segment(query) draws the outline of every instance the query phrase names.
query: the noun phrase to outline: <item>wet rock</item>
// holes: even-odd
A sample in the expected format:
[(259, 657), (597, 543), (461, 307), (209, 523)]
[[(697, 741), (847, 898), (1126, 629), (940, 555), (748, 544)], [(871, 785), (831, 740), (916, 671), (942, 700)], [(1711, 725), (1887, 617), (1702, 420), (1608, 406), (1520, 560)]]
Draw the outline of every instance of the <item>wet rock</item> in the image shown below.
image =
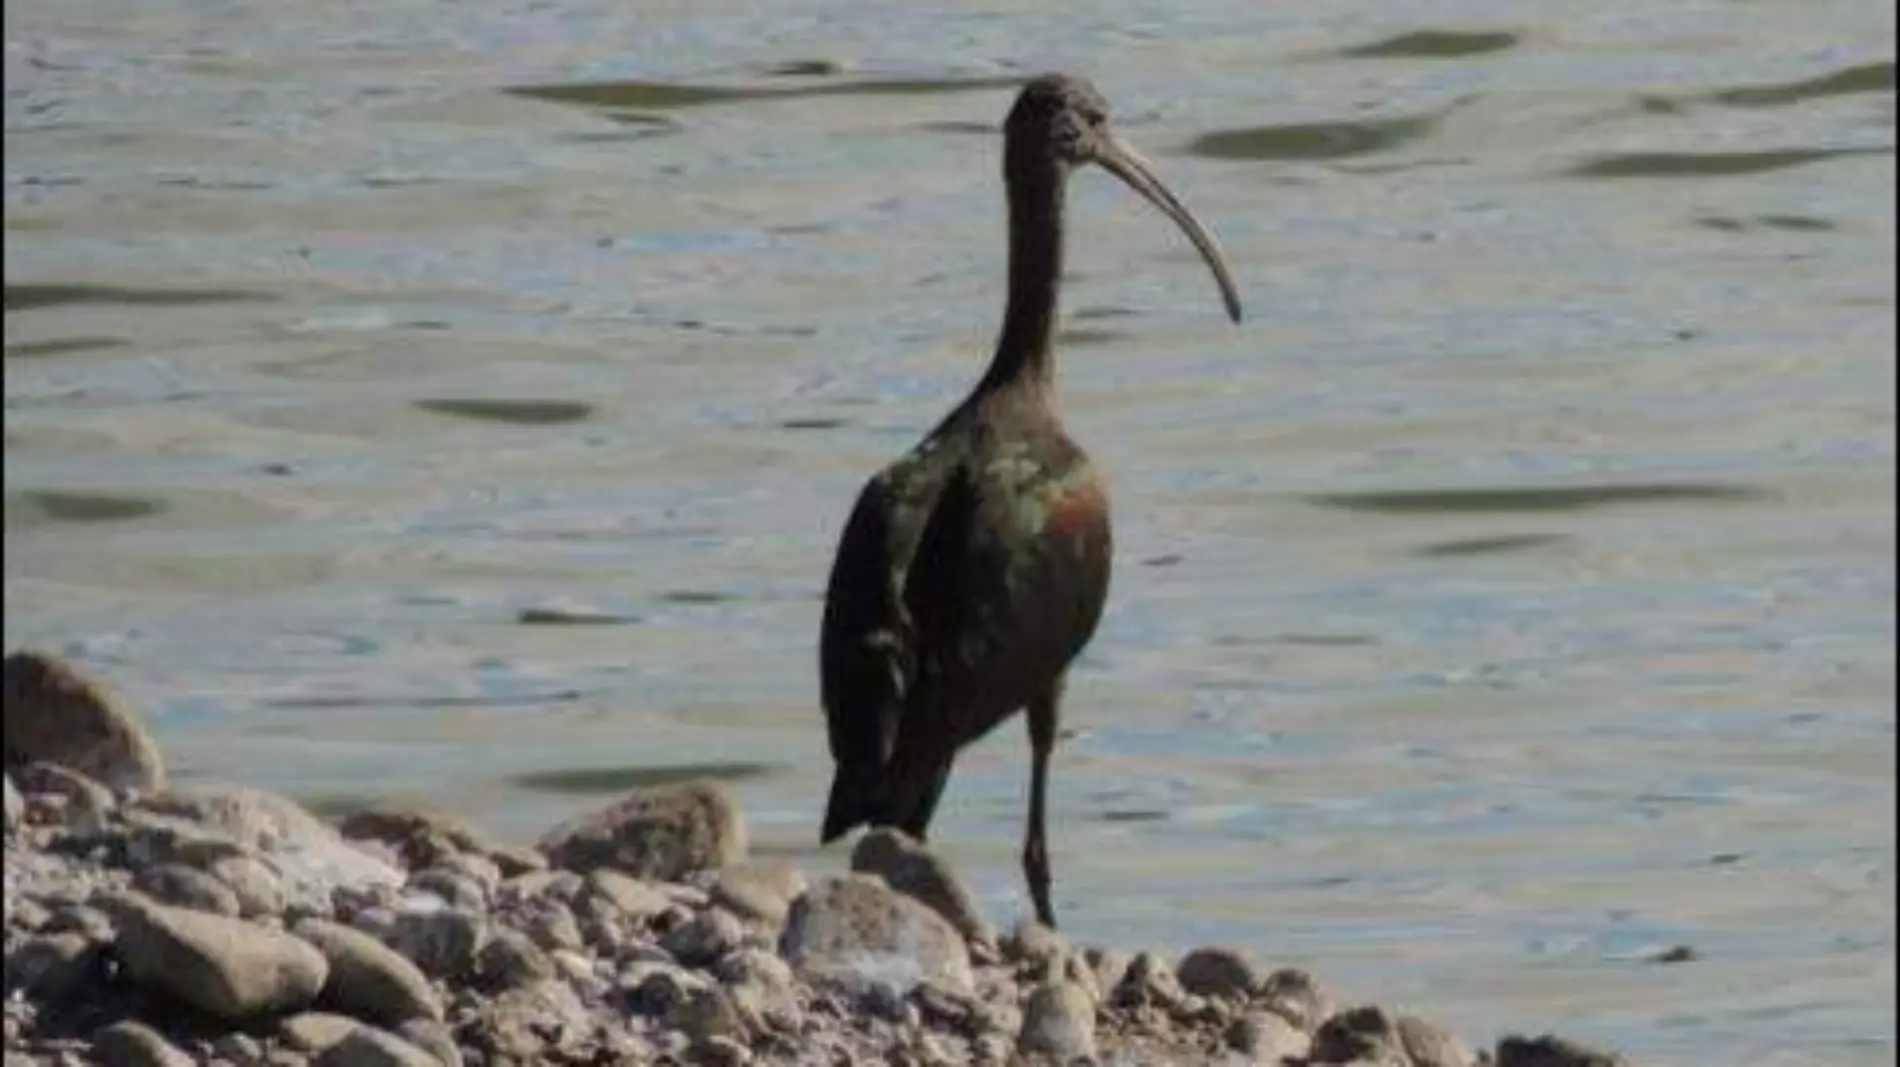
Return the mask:
[(780, 942), (780, 952), (798, 971), (824, 976), (850, 986), (889, 985), (901, 995), (922, 980), (935, 980), (955, 990), (969, 991), (973, 984), (964, 938), (935, 911), (894, 890), (876, 876), (855, 874), (818, 880), (792, 904)]
[(597, 868), (586, 876), (585, 890), (587, 894), (608, 904), (625, 918), (642, 923), (666, 911), (671, 905), (671, 900), (650, 884), (617, 871)]
[(1498, 1042), (1495, 1059), (1496, 1067), (1629, 1067), (1629, 1061), (1623, 1057), (1552, 1035), (1529, 1037), (1509, 1034)]
[(286, 902), (280, 878), (272, 868), (248, 853), (224, 857), (214, 861), (204, 870), (232, 892), (237, 903), (239, 916), (246, 918), (281, 915), (285, 911)]
[(54, 657), (33, 651), (11, 653), (0, 666), (0, 736), (6, 767), (15, 768), (41, 760), (77, 770), (115, 789), (155, 789), (164, 786), (165, 776), (159, 750), (145, 729), (99, 686)]
[(385, 1030), (369, 1025), (359, 1024), (338, 1041), (313, 1059), (312, 1067), (443, 1067), (434, 1055)]
[(1092, 1057), (1095, 1053), (1095, 1007), (1091, 998), (1080, 987), (1065, 981), (1043, 983), (1030, 996), (1024, 1008), (1022, 1024), (1017, 1043), (1018, 1051), (1024, 1054), (1048, 1054), (1061, 1064), (1077, 1057)]
[(1464, 1043), (1444, 1029), (1415, 1015), (1401, 1014), (1395, 1021), (1400, 1045), (1413, 1067), (1470, 1067), (1474, 1060), (1474, 1055)]
[(495, 991), (525, 987), (537, 984), (555, 976), (556, 970), (554, 963), (526, 934), (513, 929), (504, 927), (495, 929), (478, 955), (475, 966), (477, 984), (484, 989)]
[(459, 908), (440, 908), (431, 910), (412, 909), (396, 913), (386, 931), (371, 931), (433, 979), (454, 980), (468, 974), (489, 935), (487, 920), (479, 913)]
[(328, 977), (319, 995), (323, 1004), (357, 1017), (382, 1024), (394, 1024), (413, 1017), (442, 1019), (442, 1002), (419, 967), (369, 934), (328, 921), (314, 918), (301, 921), (293, 929), (294, 934), (317, 948), (328, 962)]
[(299, 1013), (283, 1018), (278, 1025), (278, 1033), (286, 1044), (297, 1050), (313, 1054), (321, 1053), (339, 1042), (361, 1024), (356, 1019), (340, 1014), (313, 1011)]
[(130, 978), (142, 986), (160, 991), (216, 1017), (234, 1021), (305, 1007), (313, 1001), (328, 975), (328, 964), (320, 951), (299, 938), (246, 921), (156, 904), (126, 908), (114, 918), (121, 928), (116, 949)]
[(808, 887), (808, 880), (794, 864), (782, 861), (751, 859), (720, 869), (709, 890), (711, 901), (743, 918), (763, 923), (775, 928), (783, 922), (792, 901)]
[(1311, 1039), (1278, 1013), (1262, 1010), (1248, 1013), (1234, 1020), (1225, 1032), (1224, 1039), (1228, 1046), (1246, 1055), (1256, 1063), (1271, 1064), (1304, 1060), (1311, 1048)]
[(8, 942), (3, 975), (8, 998), (21, 998), (40, 1003), (63, 1003), (87, 985), (97, 971), (100, 957), (99, 946), (84, 935), (74, 932), (55, 932)]
[(1292, 968), (1285, 968), (1272, 973), (1262, 982), (1255, 995), (1256, 1002), (1286, 1019), (1302, 1032), (1312, 1036), (1335, 1011), (1333, 1001), (1308, 972)]
[(945, 918), (982, 957), (995, 958), (995, 936), (972, 896), (947, 863), (926, 845), (893, 828), (876, 828), (864, 834), (852, 851), (851, 870), (878, 875), (893, 888), (926, 904)]
[(181, 864), (169, 863), (145, 868), (135, 875), (132, 886), (159, 903), (226, 916), (240, 915), (240, 903), (235, 893), (216, 878), (204, 872)]
[(668, 932), (662, 939), (661, 945), (683, 964), (694, 967), (704, 967), (742, 945), (746, 937), (745, 925), (735, 916), (723, 908), (711, 907), (692, 916), (688, 921)]
[(98, 1029), (91, 1036), (93, 1056), (100, 1062), (118, 1067), (196, 1067), (196, 1059), (170, 1042), (153, 1028), (143, 1023), (127, 1019)]
[(1250, 962), (1238, 951), (1220, 947), (1202, 947), (1188, 952), (1176, 965), (1176, 975), (1182, 987), (1190, 993), (1204, 996), (1243, 1000), (1254, 991), (1260, 980)]
[(723, 787), (707, 780), (637, 790), (605, 809), (564, 823), (545, 836), (539, 846), (551, 865), (585, 873), (606, 867), (642, 878), (676, 881), (695, 871), (725, 866), (744, 858), (747, 836), (738, 810)]

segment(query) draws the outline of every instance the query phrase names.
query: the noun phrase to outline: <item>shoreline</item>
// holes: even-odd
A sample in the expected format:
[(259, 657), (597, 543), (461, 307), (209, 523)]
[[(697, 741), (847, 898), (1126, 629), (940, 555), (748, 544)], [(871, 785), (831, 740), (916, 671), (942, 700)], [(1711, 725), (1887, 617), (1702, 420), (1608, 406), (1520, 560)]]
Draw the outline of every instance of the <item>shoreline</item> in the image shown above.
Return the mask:
[(158, 745), (103, 688), (50, 657), (19, 651), (6, 658), (6, 1056), (9, 1064), (125, 1063), (160, 1067), (703, 1064), (731, 1067), (806, 1064), (1353, 1064), (1365, 1067), (1611, 1067), (1628, 1061), (1555, 1037), (1506, 1035), (1479, 1051), (1425, 1019), (1374, 1004), (1338, 1004), (1309, 972), (1263, 966), (1238, 950), (1206, 945), (1172, 959), (1124, 946), (1078, 945), (1030, 920), (998, 933), (942, 857), (890, 829), (857, 839), (848, 874), (811, 876), (788, 860), (750, 856), (744, 817), (724, 787), (705, 779), (638, 789), (548, 830), (532, 848), (505, 844), (443, 812), (369, 805), (328, 822), (286, 798), (241, 784), (168, 785)]

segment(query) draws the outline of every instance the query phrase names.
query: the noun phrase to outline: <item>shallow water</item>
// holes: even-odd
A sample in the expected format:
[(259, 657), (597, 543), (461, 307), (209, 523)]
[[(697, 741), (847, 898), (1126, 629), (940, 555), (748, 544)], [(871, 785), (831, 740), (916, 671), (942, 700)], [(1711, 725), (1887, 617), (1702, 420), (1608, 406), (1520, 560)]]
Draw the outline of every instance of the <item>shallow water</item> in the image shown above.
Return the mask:
[[(811, 845), (828, 767), (815, 699), (814, 643), (825, 567), (858, 483), (927, 428), (978, 374), (1000, 304), (1002, 233), (995, 130), (1017, 81), (1046, 66), (1092, 74), (1124, 127), (1222, 240), (1251, 317), (1232, 328), (1186, 242), (1099, 172), (1076, 179), (1062, 382), (1070, 426), (1114, 479), (1119, 561), (1107, 619), (1072, 680), (1053, 793), (1057, 906), (1074, 936), (1129, 946), (1237, 941), (1268, 962), (1308, 964), (1348, 997), (1411, 1005), (1480, 1040), (1504, 1028), (1561, 1029), (1660, 1063), (1894, 1063), (1894, 14), (1868, 3), (1252, 5), (1219, 0), (1077, 15), (1045, 3), (893, 15), (845, 5), (543, 3), (274, 5), (37, 0), (8, 7), (6, 64), (5, 641), (70, 654), (144, 709), (182, 773), (244, 778), (331, 805), (384, 795), (436, 800), (521, 838), (617, 790), (701, 766), (733, 782), (761, 848), (835, 866)], [(1017, 727), (965, 753), (934, 832), (1004, 918), (1025, 911), (1016, 865), (1027, 755)], [(1679, 943), (1698, 960), (1649, 962)]]

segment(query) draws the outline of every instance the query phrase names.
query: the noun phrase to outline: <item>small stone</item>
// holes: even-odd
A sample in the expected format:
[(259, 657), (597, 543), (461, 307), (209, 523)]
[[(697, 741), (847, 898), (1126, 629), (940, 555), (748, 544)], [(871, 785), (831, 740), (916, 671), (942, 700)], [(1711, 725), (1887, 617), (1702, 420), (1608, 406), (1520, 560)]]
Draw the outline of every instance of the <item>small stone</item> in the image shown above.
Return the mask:
[(480, 852), (456, 852), (443, 857), (433, 869), (446, 871), (470, 879), (480, 886), (485, 894), (491, 894), (504, 881), (500, 864), (488, 855)]
[(14, 768), (42, 760), (77, 770), (112, 788), (158, 789), (166, 781), (158, 748), (144, 728), (99, 686), (54, 657), (33, 651), (20, 651), (6, 657), (0, 668), (0, 735), (6, 767)]
[(722, 957), (714, 966), (714, 974), (728, 986), (754, 985), (773, 990), (788, 990), (794, 985), (795, 977), (790, 966), (780, 957), (774, 953), (758, 948), (739, 948)]
[(712, 781), (699, 780), (680, 784), (637, 790), (607, 808), (557, 826), (539, 844), (551, 865), (585, 873), (605, 867), (644, 878), (676, 881), (697, 870), (721, 867), (744, 858), (747, 837), (738, 809), (725, 789)]
[(739, 919), (725, 909), (715, 907), (698, 913), (683, 924), (668, 932), (660, 943), (682, 963), (694, 967), (704, 967), (742, 944), (746, 936), (745, 927)]
[(611, 869), (597, 869), (586, 875), (586, 893), (606, 902), (628, 919), (642, 923), (666, 911), (671, 905), (671, 900), (648, 883)]
[(56, 932), (33, 936), (9, 943), (5, 956), (4, 983), (7, 996), (42, 1003), (60, 1004), (86, 986), (99, 966), (100, 947), (82, 934), (74, 932)]
[(214, 1054), (234, 1063), (253, 1063), (263, 1055), (263, 1046), (255, 1037), (241, 1031), (235, 1031), (220, 1036), (213, 1042), (212, 1050)]
[(356, 1017), (385, 1025), (416, 1017), (442, 1019), (442, 1003), (427, 978), (415, 964), (369, 934), (322, 919), (305, 919), (293, 928), (294, 934), (318, 948), (328, 962), (328, 979), (320, 992), (321, 1003)]
[(406, 884), (408, 890), (431, 893), (452, 907), (473, 911), (485, 910), (489, 904), (489, 894), (483, 886), (472, 878), (448, 868), (438, 866), (419, 871), (411, 875)]
[(1068, 951), (1068, 944), (1061, 934), (1032, 918), (1025, 918), (1019, 921), (1002, 943), (1001, 950), (1004, 959), (1038, 974), (1049, 974)]
[(1135, 1007), (1151, 1005), (1177, 1012), (1186, 1009), (1188, 995), (1171, 969), (1161, 962), (1152, 952), (1141, 952), (1130, 962), (1126, 971), (1111, 993), (1111, 1002), (1118, 1007)]
[(1176, 975), (1182, 987), (1189, 992), (1201, 996), (1244, 999), (1254, 991), (1259, 979), (1251, 963), (1239, 951), (1218, 947), (1205, 947), (1192, 950), (1183, 957), (1176, 966)]
[(1098, 990), (1112, 991), (1126, 972), (1132, 958), (1125, 953), (1100, 946), (1089, 946), (1082, 952), (1082, 957), (1094, 973)]
[(730, 1037), (743, 1034), (743, 1021), (724, 990), (717, 988), (700, 988), (690, 991), (670, 1008), (663, 1017), (666, 1025), (679, 1030), (695, 1040), (703, 1040), (712, 1037)]
[(580, 948), (585, 943), (572, 910), (558, 900), (546, 899), (534, 903), (514, 925), (545, 951)]
[(712, 901), (744, 918), (765, 923), (775, 928), (783, 922), (792, 900), (807, 888), (808, 882), (800, 868), (786, 861), (750, 859), (721, 869), (709, 890)]
[[(539, 898), (548, 898), (571, 904), (580, 896), (589, 881), (573, 871), (541, 869), (523, 873), (509, 878), (498, 887), (497, 898), (507, 903)], [(599, 872), (605, 874), (614, 872)]]
[(205, 870), (232, 892), (237, 902), (239, 916), (246, 918), (281, 915), (285, 909), (285, 898), (280, 878), (270, 867), (251, 855), (233, 855), (215, 860)]
[(485, 854), (506, 850), (498, 842), (453, 816), (443, 812), (392, 805), (378, 805), (348, 813), (337, 823), (337, 830), (347, 840), (378, 840), (390, 846), (406, 870), (418, 871), (438, 865), (461, 853)]
[(463, 1059), (460, 1050), (447, 1026), (438, 1020), (427, 1018), (414, 1018), (403, 1021), (392, 1030), (396, 1035), (416, 1047), (428, 1052), (441, 1067), (463, 1067)]
[(1256, 991), (1255, 1000), (1267, 1009), (1280, 1015), (1304, 1033), (1312, 1036), (1335, 1011), (1333, 1002), (1310, 974), (1300, 969), (1284, 968), (1269, 975)]
[(327, 979), (328, 964), (320, 951), (302, 939), (252, 923), (202, 912), (153, 904), (126, 909), (115, 920), (122, 926), (116, 949), (130, 977), (142, 986), (161, 990), (218, 1018), (235, 1021), (307, 1006)]
[(1603, 1051), (1551, 1034), (1533, 1038), (1510, 1034), (1499, 1041), (1495, 1057), (1496, 1067), (1629, 1067), (1629, 1061), (1620, 1055)]
[(361, 1023), (338, 1041), (313, 1059), (313, 1067), (443, 1067), (434, 1055), (387, 1031)]
[(299, 1013), (286, 1017), (279, 1022), (278, 1031), (286, 1044), (298, 1050), (313, 1054), (321, 1053), (339, 1042), (361, 1024), (355, 1019), (348, 1016), (334, 1013), (312, 1011)]
[(189, 1054), (174, 1045), (152, 1027), (135, 1020), (126, 1019), (101, 1028), (92, 1033), (92, 1054), (99, 1062), (120, 1067), (195, 1067), (197, 1061)]
[(691, 1044), (691, 1061), (710, 1067), (747, 1067), (752, 1062), (753, 1054), (745, 1045), (730, 1037), (721, 1035), (704, 1038)]
[(27, 795), (55, 795), (65, 798), (64, 820), (68, 825), (81, 827), (89, 831), (102, 827), (106, 818), (117, 806), (112, 790), (81, 771), (47, 761), (38, 761), (19, 768), (14, 776), (19, 789)]
[(216, 878), (202, 871), (176, 863), (168, 863), (142, 869), (134, 878), (132, 886), (160, 903), (219, 915), (235, 917), (240, 914), (240, 904), (235, 893)]
[(1278, 1064), (1288, 1060), (1302, 1060), (1311, 1048), (1311, 1039), (1278, 1013), (1262, 1010), (1248, 1013), (1234, 1020), (1224, 1035), (1228, 1045), (1259, 1063)]
[(920, 981), (934, 979), (953, 989), (969, 991), (973, 984), (965, 939), (937, 912), (890, 888), (883, 880), (868, 874), (820, 879), (794, 902), (781, 935), (780, 952), (796, 969), (861, 987), (865, 984), (890, 984), (901, 996)]
[(1312, 1037), (1311, 1058), (1323, 1063), (1345, 1063), (1359, 1059), (1407, 1062), (1396, 1019), (1383, 1008), (1375, 1005), (1367, 1005), (1340, 1011), (1327, 1020)]
[(455, 980), (469, 973), (479, 952), (490, 935), (483, 915), (463, 909), (443, 908), (436, 910), (407, 910), (395, 913), (388, 929), (378, 934), (389, 946), (414, 963), (428, 976), (442, 980)]
[(1043, 983), (1031, 994), (1025, 1006), (1016, 1048), (1023, 1054), (1048, 1054), (1061, 1064), (1078, 1057), (1092, 1057), (1095, 1052), (1095, 1005), (1082, 989), (1065, 981)]
[(24, 898), (6, 900), (5, 921), (8, 931), (36, 932), (43, 931), (52, 918), (53, 913), (36, 900)]
[(942, 915), (980, 955), (994, 956), (995, 937), (971, 894), (946, 862), (926, 845), (893, 828), (883, 827), (870, 830), (856, 843), (851, 856), (851, 870), (878, 875), (893, 888), (920, 901)]
[(619, 976), (616, 983), (627, 992), (630, 1008), (636, 1013), (664, 1018), (676, 1011), (690, 998), (705, 988), (704, 983), (688, 972), (674, 965), (658, 963), (631, 964)]
[(49, 915), (42, 933), (76, 933), (95, 943), (109, 943), (116, 938), (117, 932), (112, 920), (106, 912), (98, 908), (78, 903), (66, 903)]
[(534, 985), (553, 977), (556, 973), (554, 965), (547, 955), (524, 934), (511, 928), (502, 927), (494, 930), (477, 957), (475, 968), (478, 983), (484, 990), (497, 991)]
[(1454, 1035), (1430, 1022), (1413, 1015), (1401, 1014), (1396, 1021), (1400, 1044), (1413, 1067), (1470, 1067), (1474, 1058), (1470, 1049)]

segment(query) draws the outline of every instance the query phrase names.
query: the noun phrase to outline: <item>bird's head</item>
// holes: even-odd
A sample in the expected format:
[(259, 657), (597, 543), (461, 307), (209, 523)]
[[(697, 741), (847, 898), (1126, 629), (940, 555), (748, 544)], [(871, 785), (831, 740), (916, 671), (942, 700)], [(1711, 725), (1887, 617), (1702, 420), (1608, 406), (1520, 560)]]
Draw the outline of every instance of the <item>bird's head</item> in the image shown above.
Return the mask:
[(1088, 163), (1102, 166), (1171, 218), (1186, 233), (1214, 275), (1230, 318), (1238, 323), (1242, 310), (1234, 284), (1212, 236), (1155, 174), (1150, 164), (1110, 128), (1108, 102), (1087, 79), (1053, 72), (1033, 79), (1022, 89), (1004, 124), (1006, 178), (1025, 171), (1055, 169), (1061, 175)]

